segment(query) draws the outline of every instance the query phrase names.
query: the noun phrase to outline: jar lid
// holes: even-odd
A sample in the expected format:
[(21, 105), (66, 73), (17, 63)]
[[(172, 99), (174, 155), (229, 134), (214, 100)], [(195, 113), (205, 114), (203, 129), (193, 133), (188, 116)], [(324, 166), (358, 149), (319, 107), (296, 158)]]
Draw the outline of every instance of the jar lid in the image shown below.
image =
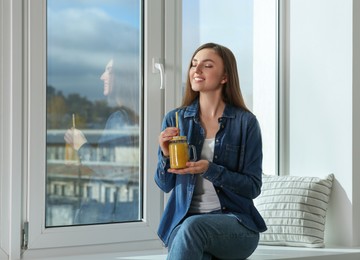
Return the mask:
[(187, 139), (187, 137), (185, 136), (174, 136), (172, 139), (172, 141), (186, 141)]

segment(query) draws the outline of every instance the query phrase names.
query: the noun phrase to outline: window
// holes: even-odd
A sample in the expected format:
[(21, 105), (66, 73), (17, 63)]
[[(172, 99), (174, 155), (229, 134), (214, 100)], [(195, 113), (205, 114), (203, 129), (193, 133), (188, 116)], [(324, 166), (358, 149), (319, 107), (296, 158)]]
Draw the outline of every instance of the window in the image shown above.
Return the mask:
[[(28, 91), (24, 97), (27, 101), (26, 127), (28, 160), (25, 165), (28, 194), (24, 218), (28, 225), (29, 234), (25, 254), (41, 248), (59, 248), (103, 244), (119, 249), (132, 243), (140, 243), (145, 247), (161, 247), (156, 231), (161, 212), (162, 195), (153, 180), (153, 172), (156, 166), (157, 137), (161, 122), (160, 116), (148, 119), (150, 115), (160, 115), (161, 108), (152, 104), (149, 100), (160, 100), (159, 80), (158, 75), (152, 72), (152, 57), (162, 57), (159, 43), (163, 37), (159, 20), (162, 1), (153, 0), (149, 6), (147, 1), (120, 0), (66, 1), (43, 0), (28, 6), (29, 33), (28, 54), (29, 64), (27, 68), (31, 77), (27, 77)], [(109, 97), (111, 86), (123, 97), (121, 111), (117, 106), (118, 99)], [(160, 37), (149, 38), (148, 30)], [(115, 82), (124, 87), (116, 90)], [(74, 135), (78, 134), (83, 138), (75, 140)], [(73, 146), (78, 144), (80, 139), (81, 148)], [(118, 120), (109, 121), (109, 115), (113, 118)]]
[(186, 75), (191, 56), (196, 48), (205, 42), (214, 42), (232, 49), (237, 61), (241, 90), (247, 106), (258, 118), (262, 130), (263, 146), (263, 172), (269, 174), (277, 174), (277, 97), (277, 43), (276, 39), (277, 31), (277, 1), (249, 0), (229, 0), (215, 1), (210, 4), (201, 1), (183, 0), (182, 29), (182, 87), (186, 81)]
[[(46, 173), (46, 186), (58, 188), (57, 182), (62, 182), (61, 191), (46, 193), (46, 227), (134, 221), (140, 221), (142, 214), (141, 196), (142, 192), (141, 174), (142, 164), (141, 158), (142, 108), (141, 99), (142, 95), (141, 72), (143, 58), (141, 53), (142, 37), (141, 1), (67, 1), (47, 0), (47, 63), (46, 114), (47, 137), (46, 146), (47, 154)], [(97, 191), (86, 197), (86, 187)], [(60, 214), (65, 217), (56, 221), (50, 219)]]
[[(203, 43), (210, 42), (218, 43), (227, 47), (232, 50), (237, 59), (237, 63), (241, 82), (241, 90), (248, 107), (252, 110), (253, 96), (252, 86), (253, 84), (253, 29), (254, 11), (253, 13), (254, 4), (252, 0), (233, 0), (217, 1), (207, 5), (202, 1), (198, 1), (195, 5), (194, 1), (188, 0), (183, 0), (183, 35), (182, 39), (183, 49), (183, 72), (187, 72), (189, 62), (194, 50)], [(215, 18), (220, 14), (227, 14), (219, 19)], [(185, 82), (187, 75), (183, 74), (183, 82)]]
[[(275, 1), (262, 0), (250, 1), (224, 0), (217, 6), (215, 2), (210, 5), (205, 1), (149, 0), (93, 0), (89, 1), (71, 0), (50, 0), (26, 1), (2, 0), (0, 7), (1, 82), (0, 153), (1, 184), (0, 197), (0, 258), (7, 257), (20, 258), (21, 254), (35, 258), (39, 254), (63, 254), (74, 251), (91, 253), (100, 250), (101, 245), (106, 245), (106, 250), (130, 250), (138, 248), (160, 248), (161, 244), (156, 234), (165, 198), (153, 181), (153, 172), (156, 166), (157, 141), (163, 113), (180, 104), (182, 92), (183, 72), (194, 49), (205, 41), (215, 41), (228, 46), (236, 53), (242, 68), (248, 66), (253, 68), (239, 69), (244, 95), (248, 104), (259, 119), (263, 132), (265, 156), (272, 155), (267, 161), (274, 163), (277, 149), (268, 145), (276, 143), (276, 104), (276, 6)], [(131, 76), (137, 83), (131, 87), (133, 97), (138, 98), (138, 104), (131, 103), (129, 107), (138, 112), (137, 123), (125, 130), (115, 132), (131, 139), (130, 145), (121, 148), (105, 149), (97, 141), (105, 127), (107, 116), (113, 109), (104, 98), (104, 85), (100, 78), (111, 59), (106, 51), (112, 49), (114, 54), (117, 42), (95, 36), (86, 38), (116, 15), (118, 6), (126, 7), (134, 2), (137, 6), (138, 42), (136, 59), (132, 59), (127, 55), (123, 61), (135, 61), (124, 67), (139, 66), (136, 77)], [(90, 211), (99, 207), (108, 207), (116, 211), (119, 207), (133, 210), (130, 217), (121, 214), (114, 219), (83, 219), (81, 223), (76, 223), (74, 215), (83, 206)], [(74, 126), (82, 132), (88, 141), (90, 156), (80, 162), (79, 153), (64, 141), (65, 133)], [(117, 185), (116, 173), (109, 178), (90, 179), (88, 174), (95, 166), (102, 170), (120, 164), (119, 171), (137, 173), (138, 177)], [(165, 70), (164, 80), (165, 90), (160, 89), (161, 75), (154, 67), (155, 62), (163, 63)], [(101, 51), (90, 51), (97, 40), (101, 40), (108, 48)], [(215, 34), (219, 29), (228, 31), (231, 42)], [(58, 35), (52, 33), (60, 14), (62, 25)], [(128, 15), (135, 12), (126, 12), (120, 20), (128, 25), (133, 22)], [(211, 8), (219, 9), (217, 22), (210, 19)], [(223, 17), (220, 7), (227, 7), (226, 12), (238, 11), (235, 15)], [(112, 23), (112, 28), (104, 27), (103, 35), (111, 35), (116, 23)], [(180, 21), (191, 14), (192, 27)], [(249, 40), (237, 39), (241, 44), (234, 46), (234, 37), (249, 37)], [(75, 13), (81, 2), (83, 14), (87, 20), (81, 19), (81, 13)], [(269, 172), (277, 168), (269, 164), (264, 171)], [(93, 7), (100, 3), (104, 8), (102, 12)], [(246, 21), (246, 27), (240, 28), (239, 21)], [(71, 41), (64, 40), (72, 29)], [(60, 51), (65, 45), (67, 52)], [(70, 26), (65, 25), (70, 21), (74, 23)], [(245, 70), (252, 71), (243, 76)], [(71, 100), (71, 105), (65, 105)]]

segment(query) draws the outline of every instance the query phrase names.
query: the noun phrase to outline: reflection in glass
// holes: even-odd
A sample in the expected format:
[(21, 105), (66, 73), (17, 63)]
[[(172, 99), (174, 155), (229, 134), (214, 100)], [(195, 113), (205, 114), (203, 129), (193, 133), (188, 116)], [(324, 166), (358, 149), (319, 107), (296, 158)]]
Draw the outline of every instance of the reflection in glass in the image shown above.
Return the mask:
[(141, 134), (141, 91), (140, 82), (141, 54), (140, 1), (126, 0), (112, 1), (48, 0), (47, 13), (48, 23), (47, 34), (47, 138), (46, 227), (59, 226), (136, 221), (141, 220), (141, 185), (140, 181), (141, 157), (140, 152)]

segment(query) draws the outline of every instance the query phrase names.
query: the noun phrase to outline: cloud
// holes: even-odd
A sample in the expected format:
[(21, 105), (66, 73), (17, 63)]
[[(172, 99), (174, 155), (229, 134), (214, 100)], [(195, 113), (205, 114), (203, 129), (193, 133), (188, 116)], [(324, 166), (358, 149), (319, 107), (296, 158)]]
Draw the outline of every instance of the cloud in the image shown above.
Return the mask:
[[(121, 57), (119, 64), (125, 70), (134, 70), (138, 69), (139, 62), (140, 36), (140, 21), (136, 10), (132, 12), (133, 20), (131, 24), (128, 11), (126, 17), (121, 11), (115, 12), (111, 6), (111, 2), (115, 3), (118, 8), (120, 2), (112, 1), (105, 1), (102, 6), (92, 5), (93, 1), (76, 1), (60, 1), (62, 5), (56, 5), (54, 1), (50, 1), (48, 9), (48, 27), (47, 31), (48, 47), (47, 51), (48, 57), (48, 83), (65, 94), (77, 92), (81, 95), (86, 95), (90, 99), (99, 99), (99, 93), (103, 93), (100, 87), (102, 84), (100, 77), (109, 59), (115, 56)], [(124, 1), (127, 6), (120, 6), (127, 10), (131, 8), (130, 4), (138, 1)], [(75, 6), (78, 4), (84, 2), (83, 6)]]

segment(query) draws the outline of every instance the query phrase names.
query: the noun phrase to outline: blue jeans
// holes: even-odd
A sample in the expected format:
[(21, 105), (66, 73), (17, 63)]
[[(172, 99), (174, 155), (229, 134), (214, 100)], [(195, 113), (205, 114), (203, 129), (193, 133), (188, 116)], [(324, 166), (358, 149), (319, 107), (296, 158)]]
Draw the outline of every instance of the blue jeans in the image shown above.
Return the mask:
[(231, 214), (209, 213), (189, 216), (179, 225), (174, 229), (170, 237), (168, 248), (168, 260), (200, 260), (223, 259), (245, 259), (251, 255), (257, 247), (259, 239), (259, 233), (253, 231), (248, 229), (239, 222), (236, 217)]

